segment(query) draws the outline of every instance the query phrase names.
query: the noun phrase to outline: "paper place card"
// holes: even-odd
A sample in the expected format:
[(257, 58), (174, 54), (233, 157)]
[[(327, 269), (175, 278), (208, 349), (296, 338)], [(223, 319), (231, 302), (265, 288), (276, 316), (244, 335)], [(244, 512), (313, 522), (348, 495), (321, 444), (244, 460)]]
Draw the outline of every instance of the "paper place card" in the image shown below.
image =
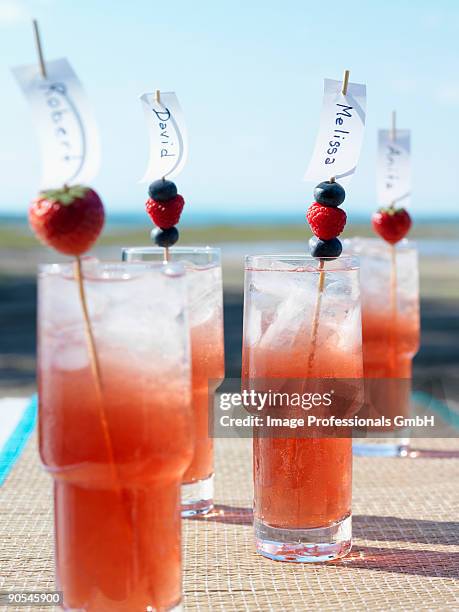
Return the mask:
[(342, 81), (324, 79), (324, 94), (318, 134), (313, 154), (304, 179), (318, 183), (334, 177), (341, 185), (349, 182), (355, 172), (362, 144), (365, 124), (366, 104), (366, 88), (365, 84), (348, 83), (346, 96), (342, 94)]
[(401, 130), (397, 129), (395, 134), (390, 130), (379, 130), (378, 137), (377, 174), (377, 186), (378, 202), (383, 206), (391, 206), (410, 196), (411, 188), (410, 140), (410, 130)]
[(43, 170), (41, 182), (41, 188), (46, 189), (60, 187), (64, 184), (89, 183), (97, 173), (100, 165), (100, 145), (98, 131), (94, 117), (81, 83), (67, 60), (65, 58), (46, 62), (47, 77), (44, 79), (37, 64), (13, 68), (13, 72), (30, 106), (40, 140)]
[(156, 98), (155, 93), (145, 93), (140, 98), (144, 111), (150, 137), (150, 151), (148, 165), (141, 182), (148, 182), (165, 177), (171, 178), (178, 175), (185, 165), (188, 152), (188, 141), (184, 117), (175, 92), (160, 92), (159, 102)]

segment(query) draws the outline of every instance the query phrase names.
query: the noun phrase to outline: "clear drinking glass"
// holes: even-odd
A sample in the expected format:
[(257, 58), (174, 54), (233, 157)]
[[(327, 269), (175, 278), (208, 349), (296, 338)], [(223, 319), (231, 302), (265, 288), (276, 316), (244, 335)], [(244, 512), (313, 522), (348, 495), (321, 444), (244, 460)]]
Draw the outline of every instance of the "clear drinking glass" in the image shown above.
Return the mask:
[[(279, 385), (278, 379), (304, 380), (307, 387), (307, 379), (360, 379), (362, 375), (361, 326), (358, 269), (354, 258), (344, 257), (324, 263), (323, 288), (315, 340), (313, 327), (317, 306), (320, 278), (317, 260), (303, 255), (272, 255), (246, 257), (243, 356), (243, 380), (272, 380), (274, 386)], [(303, 562), (328, 560), (343, 556), (349, 552), (351, 544), (352, 443), (350, 437), (306, 438), (295, 436), (282, 438), (257, 436), (255, 430), (253, 444), (254, 495), (254, 522), (257, 551), (274, 560)]]
[[(213, 507), (213, 476), (214, 472), (213, 459), (213, 440), (209, 435), (209, 401), (224, 377), (224, 348), (222, 279), (219, 249), (207, 247), (173, 247), (169, 249), (169, 261), (182, 263), (186, 270), (192, 358), (192, 409), (194, 425), (194, 453), (192, 461), (183, 478), (182, 495), (182, 517), (208, 513)], [(122, 257), (124, 261), (162, 261), (164, 257), (164, 249), (156, 247), (123, 248)]]
[(181, 609), (180, 483), (192, 457), (189, 330), (187, 321), (185, 275), (182, 267), (123, 263), (107, 264), (91, 260), (83, 265), (84, 284), (100, 375), (95, 375), (73, 264), (40, 267), (38, 280), (39, 402), (39, 435), (41, 459), (54, 482), (55, 538), (57, 586), (64, 594), (64, 608), (68, 610), (124, 612), (128, 611)]
[[(394, 247), (377, 238), (369, 239), (356, 238), (348, 241), (345, 248), (359, 257), (360, 263), (362, 310), (364, 375), (368, 383), (373, 379), (380, 379), (372, 385), (367, 383), (367, 401), (376, 415), (384, 415), (392, 420), (396, 416), (410, 417), (412, 407), (410, 394), (412, 373), (412, 360), (419, 348), (420, 326), (418, 256), (416, 248), (405, 240)], [(409, 450), (409, 432), (400, 430), (397, 437), (389, 438), (387, 432), (380, 436), (358, 439), (354, 443), (354, 454), (380, 456), (404, 456)]]

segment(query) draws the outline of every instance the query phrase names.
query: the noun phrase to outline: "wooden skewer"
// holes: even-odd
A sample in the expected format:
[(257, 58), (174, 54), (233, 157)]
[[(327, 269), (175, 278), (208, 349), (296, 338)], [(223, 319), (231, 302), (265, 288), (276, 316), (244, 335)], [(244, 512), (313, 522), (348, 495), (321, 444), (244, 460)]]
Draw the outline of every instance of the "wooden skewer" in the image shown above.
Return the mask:
[(392, 117), (391, 136), (391, 140), (394, 142), (396, 142), (397, 137), (396, 124), (396, 110), (392, 111)]
[(35, 43), (38, 57), (41, 76), (45, 79), (47, 78), (46, 63), (45, 65), (43, 50), (39, 30), (37, 19), (33, 19), (33, 24)]
[[(91, 369), (97, 398), (97, 404), (99, 408), (99, 415), (103, 437), (107, 452), (107, 456), (112, 473), (113, 481), (119, 496), (121, 502), (124, 506), (122, 496), (121, 483), (114, 457), (114, 452), (103, 402), (103, 397), (101, 373), (94, 336), (91, 324), (84, 286), (81, 257), (77, 255), (75, 263), (75, 276), (77, 283), (79, 296), (83, 314), (85, 334), (86, 337)], [(48, 78), (39, 29), (37, 20), (33, 19), (33, 23), (34, 35), (41, 75), (44, 79)], [(129, 533), (131, 532), (128, 514), (126, 510), (127, 529)], [(63, 188), (67, 188), (66, 184)]]
[(125, 514), (128, 537), (132, 537), (132, 529), (129, 517), (129, 512), (124, 502), (121, 483), (121, 479), (115, 461), (114, 451), (104, 404), (102, 381), (100, 367), (95, 340), (91, 324), (84, 285), (82, 265), (81, 257), (77, 255), (75, 263), (75, 276), (77, 283), (79, 296), (83, 314), (85, 333), (90, 360), (91, 369), (96, 389), (97, 402), (102, 433), (114, 485), (122, 508)]
[[(168, 263), (169, 261), (169, 247), (165, 247), (164, 250), (164, 263)], [(161, 103), (160, 90), (158, 89), (156, 90), (155, 91), (155, 102), (159, 104)], [(163, 176), (161, 180), (165, 181), (165, 176)]]
[[(158, 89), (156, 90), (155, 91), (155, 101), (157, 104), (161, 104), (161, 93), (159, 89)], [(165, 177), (163, 175), (162, 180), (165, 181)]]
[[(391, 122), (391, 138), (392, 142), (396, 142), (397, 137), (396, 120), (396, 111), (394, 110), (392, 111)], [(392, 210), (395, 206), (396, 202), (395, 200), (391, 202), (390, 207)]]
[(342, 93), (344, 96), (347, 95), (347, 91), (348, 87), (350, 73), (349, 69), (344, 71), (342, 89)]
[[(77, 282), (79, 295), (83, 313), (84, 323), (91, 368), (96, 389), (97, 399), (101, 412), (101, 423), (104, 439), (106, 443), (108, 456), (110, 463), (115, 468), (112, 445), (109, 433), (107, 421), (103, 407), (103, 401), (101, 375), (97, 353), (89, 315), (86, 297), (84, 289), (81, 257), (77, 256), (75, 264), (75, 275)], [(33, 22), (34, 34), (41, 75), (43, 78), (47, 78), (46, 68), (39, 30), (38, 23), (34, 18)], [(63, 188), (67, 188), (66, 184)]]
[[(389, 373), (391, 376), (395, 374), (396, 362), (396, 335), (398, 314), (397, 299), (397, 286), (398, 282), (397, 277), (397, 258), (396, 245), (390, 245), (391, 259), (390, 290), (391, 321), (390, 334), (390, 371)], [(397, 138), (396, 117), (396, 111), (393, 109), (391, 119), (391, 138), (392, 142), (396, 142)], [(390, 203), (390, 208), (394, 209), (396, 202), (395, 200)]]
[(97, 393), (100, 399), (102, 396), (102, 388), (100, 368), (96, 349), (94, 336), (91, 324), (84, 286), (81, 257), (77, 255), (75, 265), (75, 275), (77, 282), (79, 295), (83, 313), (85, 330), (91, 365), (91, 369), (93, 374)]
[[(100, 367), (94, 336), (91, 324), (84, 286), (81, 256), (77, 256), (75, 264), (75, 275), (78, 287), (79, 296), (83, 313), (85, 333), (90, 360), (91, 369), (95, 385), (100, 414), (100, 420), (104, 439), (110, 464), (115, 468), (113, 447), (112, 444), (103, 402), (102, 383)], [(114, 481), (118, 482), (117, 475)]]
[[(345, 70), (343, 76), (342, 87), (341, 92), (344, 96), (347, 94), (348, 86), (349, 82), (350, 72), (349, 70)], [(332, 183), (336, 182), (336, 178), (337, 177), (333, 176), (328, 181)]]
[[(155, 91), (155, 101), (157, 104), (161, 104), (161, 93), (159, 89), (158, 89), (156, 90)], [(165, 177), (163, 175), (162, 180), (165, 181)]]
[(389, 374), (391, 377), (395, 375), (396, 369), (396, 342), (398, 317), (397, 294), (397, 286), (398, 282), (397, 277), (397, 258), (396, 245), (390, 245), (391, 257), (390, 291), (391, 323), (389, 336), (390, 344), (390, 353), (389, 357), (390, 369)]
[[(317, 295), (313, 319), (311, 334), (311, 340), (308, 361), (308, 367), (307, 372), (309, 376), (313, 367), (316, 352), (318, 331), (319, 326), (321, 305), (325, 281), (324, 260), (320, 260), (318, 268), (319, 270), (319, 278)], [(349, 69), (344, 71), (342, 86), (342, 95), (347, 95), (350, 73)], [(336, 182), (336, 177), (334, 175), (328, 180), (332, 183)]]
[(308, 378), (310, 375), (313, 367), (316, 351), (321, 305), (325, 280), (324, 261), (320, 259), (318, 268), (319, 270), (319, 277), (318, 288), (315, 307), (311, 332), (311, 339), (309, 351), (307, 373)]

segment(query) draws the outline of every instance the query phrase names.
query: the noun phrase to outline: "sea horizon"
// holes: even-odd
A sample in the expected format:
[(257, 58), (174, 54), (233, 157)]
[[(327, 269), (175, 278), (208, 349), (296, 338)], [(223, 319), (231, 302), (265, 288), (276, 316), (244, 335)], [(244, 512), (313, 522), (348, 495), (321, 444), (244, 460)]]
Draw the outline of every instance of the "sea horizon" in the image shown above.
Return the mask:
[[(275, 225), (293, 225), (303, 221), (305, 214), (292, 211), (282, 212), (250, 211), (244, 212), (206, 211), (198, 211), (188, 210), (183, 213), (181, 220), (182, 226), (202, 226), (225, 225), (237, 226), (242, 224)], [(137, 212), (120, 211), (112, 212), (108, 211), (106, 217), (107, 226), (126, 226), (133, 227), (143, 225), (148, 219), (143, 211)], [(459, 215), (444, 213), (430, 214), (419, 213), (412, 215), (415, 223), (423, 224), (428, 223), (441, 224), (448, 223), (459, 224)], [(0, 213), (0, 223), (20, 224), (27, 223), (27, 214), (7, 213)], [(371, 219), (371, 213), (348, 214), (348, 223), (353, 224), (362, 224), (369, 223)]]

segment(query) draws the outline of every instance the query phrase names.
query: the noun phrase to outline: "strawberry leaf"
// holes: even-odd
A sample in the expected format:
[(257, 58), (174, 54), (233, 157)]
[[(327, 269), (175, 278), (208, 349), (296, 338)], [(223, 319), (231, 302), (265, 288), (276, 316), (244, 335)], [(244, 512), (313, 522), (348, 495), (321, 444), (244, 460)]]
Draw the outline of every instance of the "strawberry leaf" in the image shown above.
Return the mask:
[(40, 198), (66, 206), (71, 205), (75, 200), (84, 198), (89, 188), (81, 185), (76, 185), (71, 187), (65, 186), (63, 188), (57, 189), (47, 190), (40, 192)]

